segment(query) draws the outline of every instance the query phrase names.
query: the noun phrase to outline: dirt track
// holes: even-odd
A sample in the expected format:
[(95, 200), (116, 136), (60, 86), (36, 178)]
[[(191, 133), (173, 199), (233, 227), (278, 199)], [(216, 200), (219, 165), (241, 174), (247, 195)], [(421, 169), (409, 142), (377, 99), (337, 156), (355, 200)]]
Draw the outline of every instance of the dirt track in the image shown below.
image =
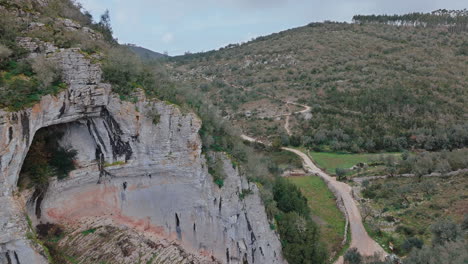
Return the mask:
[[(351, 192), (352, 190), (350, 186), (345, 183), (337, 181), (335, 178), (330, 176), (317, 167), (306, 154), (298, 150), (284, 147), (283, 149), (294, 153), (302, 158), (305, 169), (312, 173), (321, 177), (327, 184), (337, 196), (338, 200), (341, 197), (348, 215), (349, 219), (351, 234), (351, 242), (350, 247), (356, 247), (361, 254), (367, 256), (373, 255), (375, 253), (381, 254), (382, 256), (386, 254), (382, 247), (375, 242), (367, 233), (363, 225), (361, 215), (356, 203), (352, 196)], [(343, 262), (342, 256), (335, 264)]]
[[(351, 235), (351, 239), (350, 248), (355, 247), (362, 255), (369, 256), (373, 255), (376, 253), (382, 255), (382, 257), (386, 255), (386, 253), (381, 246), (376, 243), (367, 233), (363, 225), (359, 209), (351, 194), (352, 190), (350, 186), (345, 183), (337, 181), (335, 177), (332, 177), (324, 172), (315, 165), (309, 157), (309, 156), (299, 150), (283, 147), (283, 150), (289, 151), (301, 157), (305, 169), (314, 174), (322, 178), (335, 195), (337, 199), (342, 199), (345, 208), (349, 219)], [(245, 135), (240, 135), (244, 140), (257, 143), (268, 145), (268, 144)], [(343, 257), (341, 256), (334, 264), (343, 264)]]

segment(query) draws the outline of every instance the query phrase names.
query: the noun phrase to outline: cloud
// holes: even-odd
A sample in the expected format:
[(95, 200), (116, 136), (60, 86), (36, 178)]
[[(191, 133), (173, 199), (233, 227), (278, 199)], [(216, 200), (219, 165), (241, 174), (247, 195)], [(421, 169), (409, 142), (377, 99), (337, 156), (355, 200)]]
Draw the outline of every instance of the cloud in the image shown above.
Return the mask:
[(171, 43), (174, 39), (174, 35), (173, 34), (168, 32), (168, 33), (163, 34), (162, 38), (161, 39), (163, 42), (167, 44), (167, 43)]

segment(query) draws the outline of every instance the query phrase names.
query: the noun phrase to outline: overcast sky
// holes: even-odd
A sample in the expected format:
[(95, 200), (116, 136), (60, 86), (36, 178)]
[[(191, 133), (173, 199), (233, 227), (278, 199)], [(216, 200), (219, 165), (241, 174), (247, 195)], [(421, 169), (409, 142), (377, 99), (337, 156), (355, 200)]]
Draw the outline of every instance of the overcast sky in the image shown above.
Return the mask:
[(326, 20), (350, 22), (354, 14), (398, 14), (412, 12), (429, 12), (440, 8), (451, 9), (461, 9), (468, 8), (468, 0), (78, 0), (96, 19), (108, 8), (110, 12), (112, 25), (114, 32), (114, 36), (118, 38), (120, 43), (133, 43), (160, 52), (166, 51), (171, 55), (178, 55), (188, 51), (193, 52), (206, 51), (219, 48), (228, 44), (247, 41), (255, 37), (269, 34), (291, 28), (305, 25), (311, 22), (320, 22)]

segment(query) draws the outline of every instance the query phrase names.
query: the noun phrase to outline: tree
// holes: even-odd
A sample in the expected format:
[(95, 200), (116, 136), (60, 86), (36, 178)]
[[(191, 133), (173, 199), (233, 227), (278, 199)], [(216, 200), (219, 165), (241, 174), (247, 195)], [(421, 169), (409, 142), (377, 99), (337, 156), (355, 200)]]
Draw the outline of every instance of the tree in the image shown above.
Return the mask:
[(442, 245), (430, 246), (424, 246), (421, 250), (413, 249), (409, 255), (405, 260), (405, 263), (416, 264), (438, 264), (442, 263), (447, 264), (466, 264), (466, 260), (468, 259), (468, 243), (462, 240), (454, 242), (449, 242)]
[(423, 192), (428, 196), (430, 196), (436, 193), (436, 187), (434, 183), (428, 181), (424, 181), (420, 184), (419, 185), (419, 189)]
[(341, 181), (342, 180), (346, 179), (346, 175), (348, 171), (347, 169), (340, 168), (336, 168), (335, 171), (336, 176), (337, 174), (337, 179)]
[(372, 213), (372, 209), (368, 204), (364, 203), (362, 203), (361, 210), (362, 215), (363, 219), (363, 222), (366, 222), (366, 220)]
[(412, 171), (416, 176), (421, 177), (424, 175), (430, 174), (432, 172), (433, 162), (432, 158), (431, 158), (429, 153), (425, 153), (418, 157), (414, 165), (413, 166)]
[(279, 137), (275, 137), (272, 142), (272, 147), (274, 151), (278, 151), (281, 150), (282, 145), (283, 146), (280, 138)]
[(298, 147), (301, 145), (301, 137), (294, 135), (289, 137), (289, 142), (291, 146)]
[(273, 192), (274, 198), (277, 203), (278, 208), (282, 211), (286, 213), (295, 212), (302, 216), (306, 218), (310, 218), (310, 210), (307, 204), (307, 200), (300, 191), (297, 186), (286, 180), (282, 178), (278, 178), (275, 183), (273, 187)]
[(451, 167), (449, 163), (446, 159), (439, 159), (436, 164), (435, 167), (435, 171), (440, 173), (443, 174), (450, 171), (451, 169)]
[(433, 245), (442, 245), (447, 242), (453, 242), (457, 240), (461, 234), (460, 232), (460, 228), (454, 222), (449, 219), (442, 219), (432, 225), (431, 226), (431, 231), (433, 235), (432, 241)]
[(412, 203), (410, 202), (409, 198), (409, 195), (413, 192), (413, 188), (412, 185), (406, 184), (407, 185), (402, 185), (402, 186), (396, 189), (396, 193), (400, 195), (407, 203), (408, 205)]
[(386, 167), (386, 169), (387, 173), (391, 176), (395, 176), (394, 175), (397, 171), (398, 160), (397, 159), (394, 155), (388, 155), (384, 157), (383, 161)]
[(113, 37), (113, 30), (112, 30), (110, 17), (109, 10), (107, 10), (101, 15), (99, 23), (95, 26), (95, 29), (102, 33), (104, 37), (105, 40), (111, 43), (115, 43), (116, 42)]
[(282, 244), (283, 244), (283, 253), (289, 263), (326, 263), (327, 257), (326, 252), (319, 240), (319, 230), (315, 223), (312, 220), (308, 220), (302, 217), (295, 212), (289, 212), (291, 213), (281, 214), (277, 217), (279, 230)]

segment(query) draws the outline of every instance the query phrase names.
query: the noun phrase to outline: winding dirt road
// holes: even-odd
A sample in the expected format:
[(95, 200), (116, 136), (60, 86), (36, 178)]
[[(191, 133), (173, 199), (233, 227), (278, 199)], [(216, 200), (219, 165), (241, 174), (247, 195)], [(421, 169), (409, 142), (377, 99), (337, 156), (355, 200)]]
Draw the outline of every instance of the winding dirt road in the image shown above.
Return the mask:
[[(308, 155), (298, 150), (285, 147), (281, 149), (294, 153), (302, 158), (304, 166), (309, 172), (321, 177), (326, 182), (328, 186), (335, 194), (337, 199), (342, 198), (349, 219), (351, 234), (351, 239), (350, 248), (355, 247), (362, 255), (369, 256), (374, 255), (375, 252), (384, 256), (386, 253), (381, 246), (376, 243), (367, 233), (363, 225), (361, 215), (356, 203), (351, 194), (352, 190), (350, 186), (345, 183), (337, 181), (336, 178), (332, 177), (324, 172), (315, 165), (309, 157)], [(336, 263), (343, 263), (343, 258), (341, 257)]]
[[(335, 195), (337, 199), (342, 199), (347, 215), (350, 226), (351, 236), (350, 248), (354, 247), (357, 248), (361, 255), (368, 256), (374, 255), (376, 253), (385, 256), (386, 254), (382, 247), (375, 242), (367, 233), (364, 227), (358, 206), (352, 195), (352, 188), (345, 183), (337, 181), (337, 180), (324, 172), (314, 164), (307, 154), (295, 149), (283, 147), (282, 149), (294, 153), (302, 158), (305, 169), (314, 174), (322, 178), (327, 184), (327, 185)], [(311, 107), (309, 106), (289, 101), (285, 101), (270, 95), (261, 93), (264, 95), (283, 102), (289, 107), (290, 104), (304, 107), (303, 110), (287, 114), (281, 115), (286, 117), (284, 128), (289, 136), (293, 135), (289, 126), (290, 124), (290, 117), (294, 114), (304, 114), (311, 111)], [(268, 145), (270, 144), (245, 135), (241, 135), (242, 139), (248, 141)], [(334, 264), (343, 264), (343, 256), (341, 256)], [(245, 90), (247, 90), (245, 87), (232, 84), (230, 84), (231, 86)], [(358, 114), (360, 113), (344, 110), (347, 112)]]
[[(351, 238), (350, 248), (354, 247), (357, 248), (361, 255), (367, 256), (371, 256), (376, 253), (381, 255), (382, 257), (386, 255), (386, 253), (381, 246), (376, 243), (367, 233), (364, 227), (358, 206), (352, 195), (352, 188), (345, 183), (336, 180), (336, 178), (331, 176), (324, 172), (315, 165), (307, 154), (295, 149), (284, 147), (282, 149), (293, 153), (299, 156), (303, 161), (304, 168), (308, 171), (322, 178), (327, 184), (327, 185), (335, 195), (337, 199), (341, 199), (345, 208), (350, 226)], [(270, 144), (245, 135), (241, 135), (242, 139), (247, 141), (268, 145)], [(289, 118), (292, 114), (286, 116), (285, 130), (290, 134), (289, 123)], [(299, 105), (305, 107), (305, 109), (296, 113), (305, 113), (310, 111), (310, 107), (304, 105)], [(340, 257), (334, 264), (343, 264), (343, 256)], [(300, 104), (290, 103), (298, 105)]]
[(289, 110), (289, 106), (290, 104), (300, 106), (305, 108), (303, 110), (288, 114), (284, 115), (285, 117), (286, 115), (285, 123), (284, 127), (287, 132), (287, 133), (290, 137), (292, 134), (291, 129), (290, 131), (289, 125), (290, 117), (294, 114), (302, 114), (307, 113), (311, 111), (311, 107), (304, 105), (288, 101), (286, 103)]

